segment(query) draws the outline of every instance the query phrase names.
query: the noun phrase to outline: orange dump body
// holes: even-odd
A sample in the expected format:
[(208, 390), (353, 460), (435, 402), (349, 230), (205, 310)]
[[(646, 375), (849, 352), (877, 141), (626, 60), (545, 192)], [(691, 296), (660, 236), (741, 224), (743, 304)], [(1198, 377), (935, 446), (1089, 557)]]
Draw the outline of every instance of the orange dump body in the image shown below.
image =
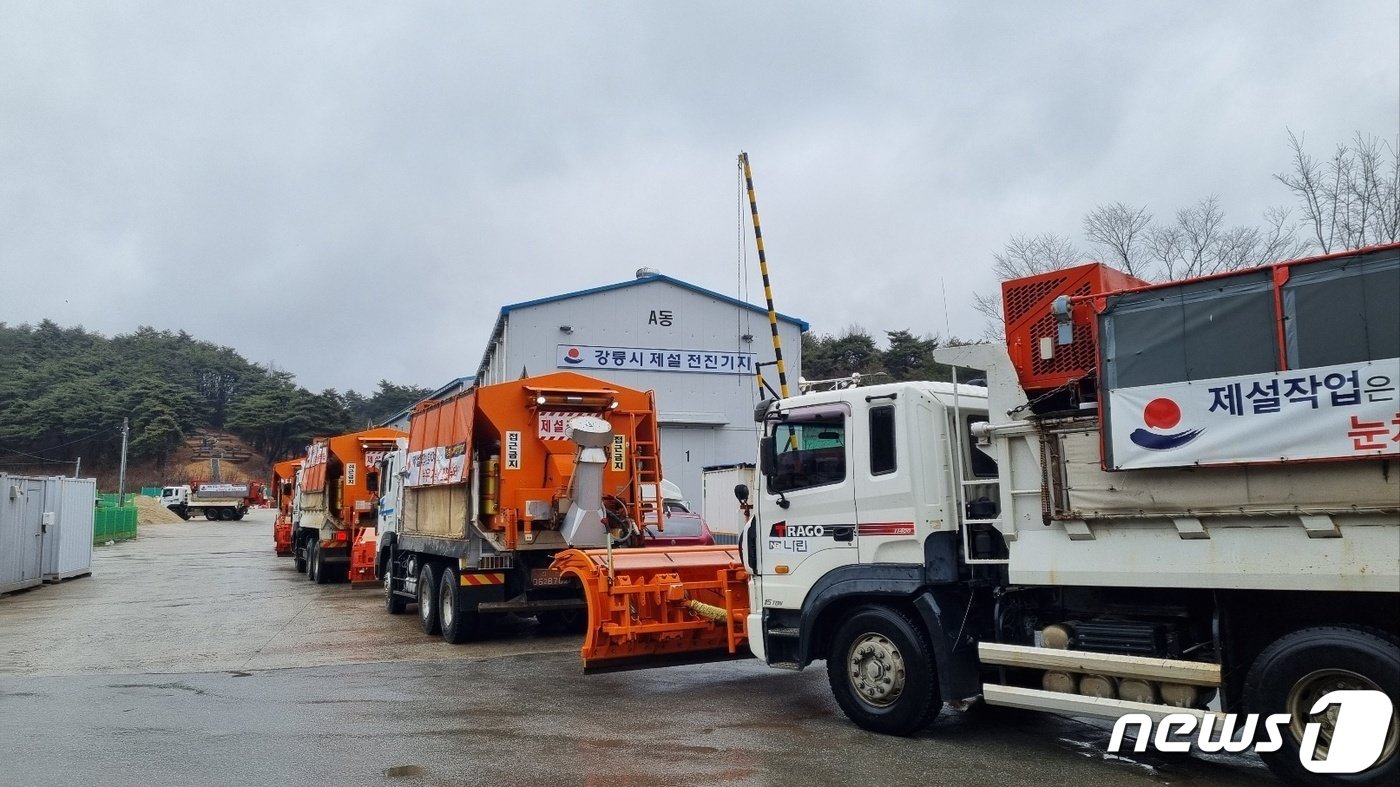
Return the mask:
[(556, 555), (552, 568), (566, 576), (576, 577), (584, 589), (590, 624), (581, 653), (586, 673), (745, 656), (747, 616), (749, 612), (748, 576), (735, 546), (705, 547), (621, 549), (609, 550), (566, 550)]
[(294, 494), (295, 476), (297, 469), (301, 467), (304, 460), (299, 458), (276, 463), (273, 468), (272, 491), (272, 504), (277, 510), (273, 531), (276, 555), (287, 556), (293, 553), (291, 512)]
[(317, 438), (309, 448), (302, 473), (301, 487), (303, 492), (326, 493), (327, 524), (334, 532), (332, 538), (321, 542), (324, 549), (349, 550), (350, 560), (348, 573), (351, 583), (375, 581), (375, 561), (377, 546), (378, 463), (385, 453), (396, 449), (396, 440), (408, 436), (403, 431), (386, 428), (376, 428), (328, 438)]
[(570, 419), (586, 415), (608, 420), (615, 437), (603, 475), (603, 492), (637, 524), (655, 517), (657, 493), (648, 498), (641, 489), (660, 483), (660, 463), (655, 402), (651, 392), (631, 389), (571, 372), (557, 372), (481, 387), (440, 400), (422, 403), (412, 413), (408, 438), (408, 472), (406, 486), (412, 494), (427, 487), (470, 484), (473, 461), (481, 463), (476, 519), (480, 528), (500, 534), (507, 550), (529, 548), (536, 528), (548, 527), (553, 506), (568, 493), (575, 472), (576, 445), (565, 436)]

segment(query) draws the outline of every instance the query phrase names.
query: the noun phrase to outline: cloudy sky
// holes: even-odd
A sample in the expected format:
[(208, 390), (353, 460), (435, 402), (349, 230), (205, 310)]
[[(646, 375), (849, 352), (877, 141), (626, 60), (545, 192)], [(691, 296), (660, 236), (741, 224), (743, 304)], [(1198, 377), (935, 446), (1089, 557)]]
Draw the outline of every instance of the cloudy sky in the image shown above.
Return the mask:
[[(806, 318), (817, 332), (838, 333), (850, 326), (975, 337), (982, 323), (967, 305), (969, 292), (991, 288), (990, 261), (1012, 233), (1079, 233), (1080, 217), (1097, 203), (1143, 203), (1159, 217), (1215, 193), (1233, 222), (1256, 223), (1265, 207), (1291, 201), (1270, 175), (1287, 167), (1287, 128), (1304, 134), (1319, 154), (1358, 130), (1392, 139), (1400, 130), (1400, 7), (1394, 2), (994, 3), (272, 2), (0, 2), (0, 320), (13, 324), (49, 319), (114, 334), (143, 325), (187, 331), (296, 373), (304, 386), (371, 389), (380, 377), (432, 386), (474, 370), (500, 305), (628, 279), (643, 265), (733, 296), (741, 290), (736, 153), (750, 152), (779, 311)], [(748, 252), (752, 295), (761, 299), (755, 254)]]

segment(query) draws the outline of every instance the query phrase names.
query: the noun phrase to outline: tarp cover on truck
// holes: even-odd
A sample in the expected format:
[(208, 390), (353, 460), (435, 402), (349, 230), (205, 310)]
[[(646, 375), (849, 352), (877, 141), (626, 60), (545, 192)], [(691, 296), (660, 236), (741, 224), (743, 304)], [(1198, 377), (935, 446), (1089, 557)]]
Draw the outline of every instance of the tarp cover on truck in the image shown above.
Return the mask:
[(1390, 245), (1109, 295), (1102, 301), (1098, 322), (1106, 467), (1116, 469), (1348, 458), (1400, 454), (1400, 409), (1397, 404), (1400, 375), (1400, 245)]

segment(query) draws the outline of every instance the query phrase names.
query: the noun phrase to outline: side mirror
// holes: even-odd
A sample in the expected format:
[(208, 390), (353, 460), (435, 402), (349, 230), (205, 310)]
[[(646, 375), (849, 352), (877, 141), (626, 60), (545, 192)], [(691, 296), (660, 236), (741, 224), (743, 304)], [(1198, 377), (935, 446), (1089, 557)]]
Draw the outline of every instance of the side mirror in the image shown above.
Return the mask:
[(750, 495), (750, 491), (747, 485), (743, 484), (739, 484), (734, 487), (734, 494), (739, 503), (743, 504), (747, 503)]
[(774, 400), (762, 399), (755, 405), (753, 415), (755, 423), (762, 423), (765, 419), (769, 409)]
[(760, 439), (760, 472), (765, 476), (771, 476), (775, 474), (777, 463), (775, 437), (769, 435)]

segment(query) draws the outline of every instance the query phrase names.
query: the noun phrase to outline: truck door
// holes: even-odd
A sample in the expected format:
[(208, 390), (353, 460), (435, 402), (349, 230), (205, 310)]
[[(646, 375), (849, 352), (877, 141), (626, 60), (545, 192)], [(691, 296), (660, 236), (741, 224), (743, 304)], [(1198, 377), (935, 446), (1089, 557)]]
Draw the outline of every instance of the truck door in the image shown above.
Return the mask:
[(402, 499), (403, 479), (401, 472), (405, 453), (401, 450), (387, 452), (379, 466), (379, 502), (377, 518), (377, 529), (380, 535), (397, 531)]
[(850, 410), (843, 402), (785, 410), (782, 419), (767, 426), (764, 452), (766, 456), (758, 523), (758, 568), (762, 578), (762, 605), (771, 608), (799, 608), (810, 585), (830, 570), (856, 561), (855, 490), (849, 441)]
[(922, 548), (915, 535), (915, 516), (910, 462), (907, 457), (900, 462), (900, 454), (908, 452), (897, 438), (902, 411), (909, 406), (907, 401), (897, 400), (895, 394), (867, 397), (864, 413), (857, 415), (860, 427), (851, 441), (856, 463), (852, 469), (857, 495), (857, 535), (860, 542), (860, 563), (885, 562), (917, 563), (923, 561)]

